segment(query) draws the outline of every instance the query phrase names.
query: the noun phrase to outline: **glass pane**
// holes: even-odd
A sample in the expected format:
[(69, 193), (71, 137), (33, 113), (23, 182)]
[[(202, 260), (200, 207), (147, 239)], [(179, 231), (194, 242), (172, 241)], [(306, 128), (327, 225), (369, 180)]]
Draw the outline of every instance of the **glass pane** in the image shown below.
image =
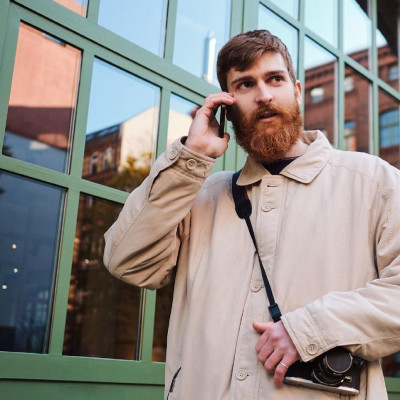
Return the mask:
[(338, 0), (305, 0), (305, 26), (311, 30), (333, 46), (337, 47), (338, 39)]
[(0, 172), (0, 318), (0, 350), (35, 353), (45, 353), (47, 349), (53, 298), (53, 288), (58, 256), (64, 193), (62, 189), (5, 172)]
[(344, 106), (345, 116), (344, 139), (344, 150), (359, 151), (369, 153), (372, 151), (371, 139), (370, 108), (370, 97), (371, 87), (370, 82), (363, 77), (351, 68), (346, 67), (345, 71), (347, 83), (345, 89), (345, 102)]
[(158, 290), (157, 289), (156, 301), (156, 305), (154, 327), (153, 347), (152, 358), (153, 361), (166, 362), (166, 351), (168, 327), (172, 304), (173, 295), (173, 291), (174, 287), (173, 284), (169, 284), (164, 287)]
[(64, 172), (68, 165), (76, 104), (81, 57), (80, 51), (53, 37), (24, 24), (21, 24), (19, 34), (14, 71), (7, 117), (5, 139), (3, 154), (41, 166)]
[(88, 0), (52, 0), (54, 1), (69, 9), (82, 16), (86, 16), (87, 14), (87, 10)]
[(172, 94), (170, 101), (170, 106), (168, 128), (167, 145), (169, 145), (175, 140), (180, 137), (187, 135), (195, 113), (198, 109), (198, 105), (180, 97), (176, 95)]
[(120, 205), (86, 195), (81, 195), (77, 223), (73, 263), (72, 267), (63, 354), (70, 355), (124, 359), (135, 359), (135, 348), (138, 322), (140, 298), (140, 289), (126, 284), (111, 276), (103, 264), (104, 233), (116, 219), (121, 209)]
[(379, 156), (394, 166), (400, 169), (399, 155), (400, 157), (400, 129), (399, 125), (400, 119), (400, 115), (399, 102), (381, 89), (379, 92)]
[(382, 79), (395, 89), (399, 90), (399, 54), (398, 47), (399, 31), (398, 24), (399, 6), (392, 2), (384, 1), (380, 1), (378, 4), (378, 28), (376, 32), (376, 39), (378, 50), (378, 59), (379, 77)]
[(288, 14), (297, 19), (298, 17), (298, 0), (284, 0), (286, 1), (278, 0), (271, 0), (271, 2), (275, 4)]
[(372, 26), (368, 11), (368, 0), (346, 0), (344, 3), (344, 52), (366, 68), (369, 68), (370, 64), (371, 32)]
[(273, 34), (278, 36), (287, 47), (292, 59), (295, 70), (297, 71), (298, 60), (297, 57), (297, 46), (298, 34), (297, 30), (264, 6), (260, 4), (259, 8), (258, 21), (258, 29), (265, 29), (269, 30)]
[(168, 0), (104, 0), (100, 0), (98, 24), (146, 49), (159, 56), (163, 56), (165, 37), (167, 8)]
[(143, 180), (148, 173), (154, 154), (158, 124), (160, 89), (153, 85), (139, 78), (100, 60), (96, 59), (94, 64), (90, 97), (83, 171), (83, 178), (130, 192), (135, 186), (125, 186), (128, 182), (126, 176), (128, 172), (134, 173), (131, 183)]
[(385, 377), (391, 377), (400, 378), (400, 352), (399, 352), (387, 357), (386, 357), (382, 359), (382, 366), (383, 372)]
[(305, 79), (304, 98), (303, 100), (305, 105), (304, 122), (305, 129), (310, 130), (318, 129), (324, 132), (330, 142), (335, 146), (337, 141), (336, 134), (336, 82), (337, 68), (336, 70), (337, 61), (335, 57), (311, 40), (305, 39)]
[(215, 68), (216, 61), (216, 57), (221, 47), (229, 40), (231, 8), (231, 0), (210, 0), (196, 1), (178, 0), (177, 11), (177, 17), (173, 58), (174, 64), (211, 83), (218, 85)]

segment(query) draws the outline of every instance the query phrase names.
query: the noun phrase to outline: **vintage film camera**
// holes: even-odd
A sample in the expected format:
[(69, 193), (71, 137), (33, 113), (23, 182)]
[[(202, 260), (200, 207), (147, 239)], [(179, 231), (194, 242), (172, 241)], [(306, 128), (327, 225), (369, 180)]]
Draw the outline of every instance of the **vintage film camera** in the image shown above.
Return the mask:
[(364, 360), (358, 357), (354, 356), (348, 351), (342, 347), (336, 347), (318, 357), (314, 360), (309, 362), (296, 362), (287, 371), (284, 382), (293, 385), (300, 386), (348, 395), (358, 395), (360, 387), (360, 380), (361, 370)]

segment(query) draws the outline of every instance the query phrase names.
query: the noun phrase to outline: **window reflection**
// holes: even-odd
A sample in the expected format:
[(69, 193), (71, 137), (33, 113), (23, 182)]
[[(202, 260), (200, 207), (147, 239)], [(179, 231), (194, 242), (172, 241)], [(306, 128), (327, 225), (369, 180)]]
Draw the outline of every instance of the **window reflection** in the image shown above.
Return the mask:
[(136, 185), (133, 180), (126, 186), (127, 181), (121, 178), (129, 171), (134, 171), (139, 181), (148, 173), (153, 157), (158, 126), (159, 104), (160, 91), (158, 87), (100, 60), (96, 59), (94, 64), (88, 118), (86, 141), (83, 170), (82, 174), (85, 179), (130, 192)]
[(152, 356), (152, 360), (162, 362), (166, 361), (166, 355), (167, 337), (169, 321), (172, 305), (173, 294), (174, 288), (173, 284), (168, 284), (162, 288), (157, 290), (156, 301), (156, 305), (154, 326), (153, 349)]
[(352, 68), (346, 67), (345, 72), (347, 79), (352, 78), (352, 89), (345, 92), (345, 102), (344, 106), (345, 114), (345, 131), (344, 150), (365, 152), (368, 153), (372, 152), (372, 146), (370, 142), (371, 135), (370, 112), (370, 90), (371, 92), (370, 82), (354, 71)]
[(116, 279), (109, 274), (102, 261), (104, 246), (103, 234), (116, 219), (121, 209), (119, 205), (87, 195), (81, 195), (76, 232), (69, 295), (63, 354), (96, 357), (102, 357), (124, 359), (136, 359), (135, 348), (136, 343), (140, 298), (140, 289), (126, 284)]
[(75, 112), (81, 55), (80, 51), (57, 39), (25, 24), (21, 24), (19, 35), (10, 98), (7, 117), (5, 138), (3, 154), (38, 165), (64, 172), (67, 167)]
[(376, 32), (376, 40), (378, 48), (378, 65), (379, 77), (395, 89), (399, 90), (399, 60), (398, 43), (399, 35), (398, 22), (399, 8), (398, 4), (390, 3), (386, 0), (378, 2), (378, 28)]
[(259, 8), (258, 21), (258, 29), (267, 29), (273, 34), (279, 37), (287, 47), (292, 59), (293, 65), (296, 72), (298, 63), (297, 56), (297, 48), (298, 34), (297, 30), (264, 6), (260, 4)]
[(397, 100), (387, 94), (382, 89), (379, 92), (379, 153), (380, 157), (384, 159), (395, 167), (400, 168), (400, 162), (399, 158), (400, 154), (400, 113), (399, 104)]
[(336, 47), (338, 42), (338, 0), (326, 0), (322, 1), (318, 0), (305, 0), (305, 26), (310, 29), (330, 44)]
[(304, 100), (305, 107), (304, 122), (305, 129), (311, 130), (318, 129), (325, 133), (328, 139), (332, 144), (336, 144), (336, 76), (337, 72), (336, 70), (337, 60), (332, 54), (323, 49), (311, 40), (306, 39), (305, 44), (305, 77)]
[(275, 4), (288, 14), (297, 19), (298, 17), (298, 0), (288, 0), (284, 1), (278, 0), (271, 0), (271, 2)]
[(88, 0), (52, 0), (54, 1), (76, 13), (82, 16), (86, 16), (87, 12), (87, 10)]
[(98, 23), (104, 27), (121, 36), (126, 39), (131, 41), (159, 56), (163, 56), (165, 39), (166, 21), (168, 0), (112, 0), (100, 0)]
[(57, 264), (64, 194), (63, 190), (46, 184), (5, 172), (0, 172), (0, 329), (0, 351), (9, 351), (39, 353), (45, 353), (47, 350), (53, 295), (54, 278)]
[(191, 102), (176, 95), (172, 94), (170, 101), (170, 106), (168, 126), (168, 131), (167, 144), (170, 145), (173, 141), (182, 136), (186, 136), (187, 135), (195, 114), (199, 106)]
[(387, 357), (386, 357), (382, 359), (382, 366), (383, 372), (385, 377), (391, 377), (400, 378), (400, 352), (399, 352)]
[(178, 0), (177, 11), (177, 17), (174, 48), (173, 59), (174, 64), (211, 83), (218, 85), (215, 68), (217, 53), (229, 38), (231, 9), (231, 0), (210, 0), (196, 1)]
[(344, 28), (343, 32), (344, 36), (344, 52), (366, 68), (370, 68), (370, 60), (371, 38), (372, 24), (368, 11), (369, 0), (347, 0), (343, 2), (344, 10)]

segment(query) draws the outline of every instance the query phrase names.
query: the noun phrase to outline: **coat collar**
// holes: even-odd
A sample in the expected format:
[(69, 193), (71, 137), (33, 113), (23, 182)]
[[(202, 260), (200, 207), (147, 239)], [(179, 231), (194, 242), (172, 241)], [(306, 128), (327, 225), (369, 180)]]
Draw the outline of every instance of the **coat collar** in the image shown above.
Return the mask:
[[(280, 174), (301, 183), (310, 183), (319, 173), (326, 164), (330, 155), (332, 148), (325, 135), (319, 131), (306, 131), (302, 133), (302, 140), (309, 146), (305, 153), (287, 166)], [(250, 156), (249, 155), (237, 182), (241, 186), (249, 185), (258, 182), (266, 175), (271, 175), (263, 166), (263, 165), (255, 161)]]

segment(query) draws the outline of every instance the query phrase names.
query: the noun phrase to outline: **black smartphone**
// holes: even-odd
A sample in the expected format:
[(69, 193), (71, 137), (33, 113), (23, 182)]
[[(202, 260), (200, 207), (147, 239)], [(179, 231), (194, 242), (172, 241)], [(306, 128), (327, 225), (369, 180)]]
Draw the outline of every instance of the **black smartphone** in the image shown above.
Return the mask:
[(220, 108), (220, 112), (219, 131), (219, 137), (223, 138), (224, 137), (225, 129), (226, 109), (226, 105), (224, 104), (222, 104)]

